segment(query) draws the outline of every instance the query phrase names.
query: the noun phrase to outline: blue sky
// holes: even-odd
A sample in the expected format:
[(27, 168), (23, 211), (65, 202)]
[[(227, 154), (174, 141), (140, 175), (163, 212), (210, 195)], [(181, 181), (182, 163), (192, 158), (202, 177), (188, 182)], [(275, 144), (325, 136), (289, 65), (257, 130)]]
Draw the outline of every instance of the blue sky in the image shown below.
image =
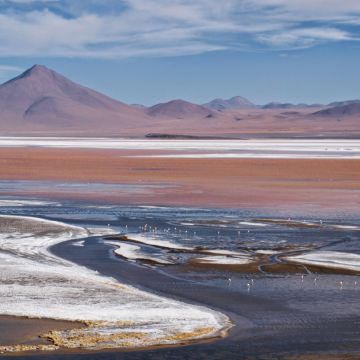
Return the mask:
[(0, 0), (0, 81), (4, 81), (35, 63), (44, 64), (80, 83), (89, 86), (125, 102), (151, 104), (177, 98), (202, 103), (216, 97), (244, 96), (257, 103), (265, 103), (274, 100), (288, 102), (327, 102), (346, 99), (360, 98), (360, 0), (118, 0)]

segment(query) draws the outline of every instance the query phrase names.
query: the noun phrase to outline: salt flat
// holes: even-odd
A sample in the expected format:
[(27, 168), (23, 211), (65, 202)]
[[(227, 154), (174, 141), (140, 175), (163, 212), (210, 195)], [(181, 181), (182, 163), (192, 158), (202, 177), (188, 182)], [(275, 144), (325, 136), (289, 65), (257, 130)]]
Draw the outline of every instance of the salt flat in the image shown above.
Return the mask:
[[(273, 158), (351, 158), (357, 159), (360, 158), (360, 140), (330, 140), (326, 139), (312, 140), (299, 140), (267, 139), (261, 140), (257, 139), (245, 140), (158, 140), (136, 139), (92, 138), (30, 137), (0, 137), (0, 147), (34, 147), (57, 148), (92, 149), (135, 150), (187, 152), (184, 154), (161, 154), (155, 156), (180, 157), (208, 157)], [(154, 156), (150, 153), (143, 156)], [(196, 154), (188, 153), (192, 151)]]
[(360, 271), (360, 255), (351, 253), (340, 252), (336, 251), (315, 251), (312, 252), (294, 256), (285, 257), (286, 260), (293, 262), (310, 265), (321, 266), (327, 268), (344, 269), (356, 271)]

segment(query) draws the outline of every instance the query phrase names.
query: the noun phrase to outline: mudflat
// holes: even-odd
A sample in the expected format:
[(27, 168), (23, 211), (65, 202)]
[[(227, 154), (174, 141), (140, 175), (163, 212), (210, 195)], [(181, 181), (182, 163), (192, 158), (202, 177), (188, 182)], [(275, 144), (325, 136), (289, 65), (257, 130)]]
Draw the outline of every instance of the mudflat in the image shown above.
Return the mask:
[(25, 345), (52, 344), (47, 339), (39, 337), (51, 330), (69, 330), (75, 328), (83, 327), (84, 325), (78, 322), (63, 321), (50, 319), (41, 319), (37, 318), (35, 319), (23, 317), (0, 316), (0, 345), (8, 345), (16, 342), (16, 344)]

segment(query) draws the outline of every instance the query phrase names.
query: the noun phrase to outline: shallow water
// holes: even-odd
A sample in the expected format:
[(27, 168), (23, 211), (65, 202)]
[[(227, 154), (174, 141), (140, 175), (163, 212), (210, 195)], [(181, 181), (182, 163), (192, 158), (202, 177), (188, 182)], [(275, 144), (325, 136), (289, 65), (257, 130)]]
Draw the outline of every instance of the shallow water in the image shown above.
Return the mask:
[[(34, 358), (55, 359), (273, 359), (285, 358), (288, 354), (345, 352), (360, 355), (360, 285), (354, 284), (358, 277), (353, 275), (327, 274), (295, 274), (243, 274), (230, 269), (210, 268), (195, 269), (183, 265), (188, 258), (186, 253), (171, 254), (178, 260), (174, 266), (155, 266), (142, 262), (130, 262), (113, 255), (114, 246), (106, 243), (103, 238), (90, 238), (78, 247), (75, 240), (57, 245), (51, 250), (57, 255), (114, 277), (125, 283), (166, 296), (211, 307), (229, 315), (236, 325), (228, 338), (212, 343), (177, 348), (130, 352), (78, 354), (33, 356)], [(359, 232), (360, 221), (354, 213), (353, 219), (311, 217), (293, 216), (289, 219), (285, 214), (258, 212), (254, 210), (192, 209), (184, 208), (113, 206), (98, 206), (91, 204), (69, 202), (18, 206), (1, 206), (1, 214), (10, 214), (38, 216), (84, 226), (110, 226), (121, 232), (140, 235), (159, 241), (169, 241), (177, 245), (234, 251), (255, 251), (261, 249), (312, 247), (347, 252), (360, 253)], [(138, 244), (143, 251), (159, 257), (163, 251), (167, 256), (171, 250)], [(333, 225), (345, 225), (353, 228), (339, 228)], [(264, 218), (281, 221), (268, 223)]]
[(60, 181), (26, 180), (0, 180), (1, 193), (4, 194), (14, 192), (19, 192), (19, 188), (24, 193), (32, 193), (38, 191), (46, 193), (56, 190), (70, 194), (75, 194), (81, 192), (88, 191), (99, 194), (106, 192), (112, 192), (132, 194), (136, 194), (138, 193), (143, 194), (150, 193), (159, 188), (163, 189), (172, 187), (171, 185), (165, 184), (148, 184), (144, 183), (138, 184), (117, 184), (111, 183), (89, 182), (73, 182)]

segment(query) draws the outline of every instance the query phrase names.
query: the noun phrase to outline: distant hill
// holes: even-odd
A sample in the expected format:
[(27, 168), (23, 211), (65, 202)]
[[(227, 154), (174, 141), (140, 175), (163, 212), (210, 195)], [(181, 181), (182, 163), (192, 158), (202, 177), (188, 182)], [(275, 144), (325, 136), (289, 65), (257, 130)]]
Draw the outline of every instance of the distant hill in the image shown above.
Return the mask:
[(312, 114), (316, 116), (329, 117), (341, 117), (356, 116), (360, 116), (360, 102), (351, 102), (346, 105), (335, 106), (315, 112), (315, 113)]
[(282, 103), (276, 102), (272, 102), (267, 104), (266, 104), (261, 107), (264, 109), (284, 109), (293, 108), (294, 106), (293, 104), (289, 103)]
[(286, 103), (275, 102), (271, 102), (269, 103), (264, 105), (260, 108), (267, 109), (281, 109), (302, 108), (306, 108), (321, 107), (325, 105), (320, 104), (306, 104), (302, 103), (298, 104)]
[(358, 99), (354, 100), (350, 100), (342, 101), (333, 102), (327, 105), (332, 107), (339, 106), (344, 106), (354, 104), (359, 104), (360, 102), (360, 100), (356, 100)]
[(230, 109), (247, 109), (256, 108), (256, 105), (251, 102), (247, 99), (243, 97), (239, 96), (236, 96), (229, 99), (224, 99), (218, 98), (211, 101), (209, 103), (203, 104), (203, 106), (209, 109), (216, 111), (222, 111)]
[(177, 100), (173, 100), (168, 102), (155, 105), (149, 108), (147, 112), (149, 116), (158, 117), (176, 118), (180, 119), (188, 117), (199, 117), (201, 118), (212, 117), (213, 115), (212, 111), (203, 106), (195, 104), (179, 99)]

